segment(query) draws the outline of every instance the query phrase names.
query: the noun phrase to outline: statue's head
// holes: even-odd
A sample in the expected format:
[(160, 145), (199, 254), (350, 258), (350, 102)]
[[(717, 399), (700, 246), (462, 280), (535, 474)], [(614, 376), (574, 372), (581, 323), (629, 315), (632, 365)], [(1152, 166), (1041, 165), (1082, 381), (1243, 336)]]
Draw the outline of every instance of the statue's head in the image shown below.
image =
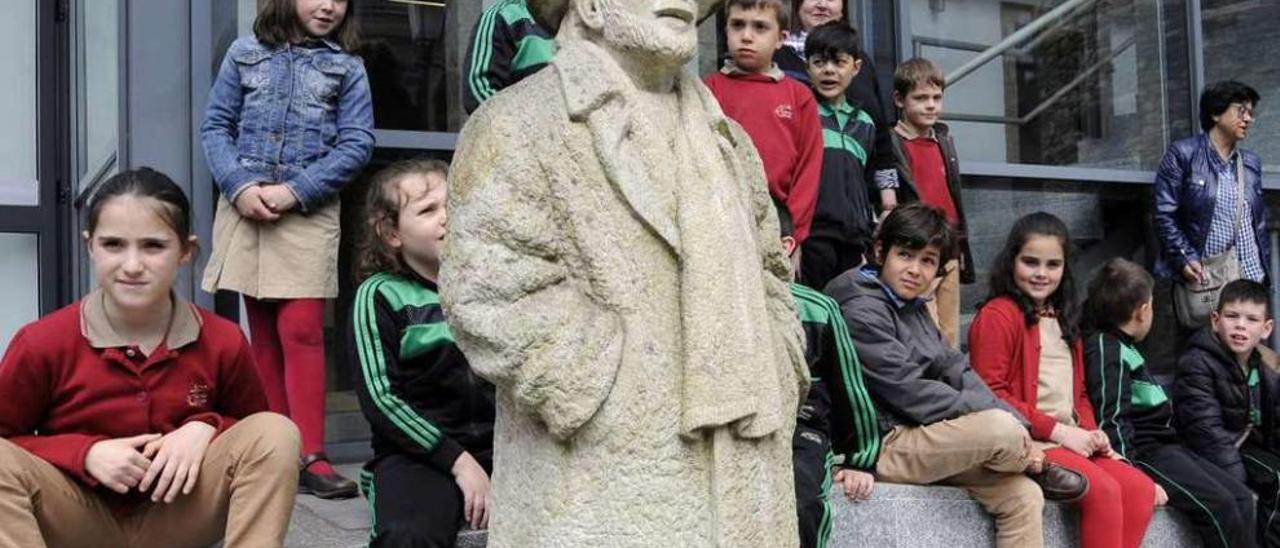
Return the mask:
[(697, 23), (707, 17), (723, 0), (529, 0), (529, 6), (538, 23), (555, 34), (562, 24), (575, 26), (581, 36), (619, 54), (652, 59), (655, 64), (679, 66), (691, 60), (697, 49)]

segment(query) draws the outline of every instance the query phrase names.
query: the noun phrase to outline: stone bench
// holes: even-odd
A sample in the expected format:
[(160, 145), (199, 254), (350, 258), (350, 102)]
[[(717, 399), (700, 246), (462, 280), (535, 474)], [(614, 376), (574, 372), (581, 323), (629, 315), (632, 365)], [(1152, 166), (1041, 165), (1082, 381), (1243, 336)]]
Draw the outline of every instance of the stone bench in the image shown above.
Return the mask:
[[(848, 502), (838, 486), (832, 490), (833, 526), (830, 547), (922, 548), (989, 548), (994, 545), (994, 524), (980, 505), (959, 488), (935, 486), (926, 487), (878, 482), (871, 500), (857, 503)], [(325, 501), (300, 495), (286, 546), (315, 548), (363, 546), (367, 541), (368, 514), (363, 500)], [(1151, 548), (1199, 547), (1200, 543), (1194, 531), (1176, 511), (1162, 508), (1157, 510), (1142, 546)], [(1077, 513), (1074, 506), (1048, 503), (1045, 512), (1046, 547), (1074, 548), (1078, 546)], [(486, 543), (486, 531), (464, 531), (459, 535), (458, 546), (464, 548), (483, 548)]]
[[(832, 491), (833, 527), (829, 547), (923, 548), (988, 548), (994, 545), (994, 523), (980, 505), (959, 488), (935, 486), (926, 487), (909, 485), (879, 483), (871, 500), (854, 504), (846, 500), (838, 486)], [(1173, 509), (1159, 508), (1156, 512), (1143, 543), (1144, 548), (1200, 547), (1201, 543), (1193, 530), (1183, 517)], [(1047, 503), (1044, 527), (1047, 547), (1073, 548), (1079, 546), (1077, 529), (1078, 513), (1071, 505)], [(481, 531), (466, 531), (459, 536), (459, 548), (482, 548), (485, 544), (485, 533)]]
[[(982, 507), (961, 488), (877, 483), (872, 499), (858, 503), (849, 503), (838, 486), (832, 491), (833, 523), (830, 546), (834, 547), (921, 548), (988, 548), (994, 545), (994, 523)], [(1143, 546), (1149, 548), (1197, 547), (1201, 545), (1198, 537), (1183, 516), (1169, 508), (1158, 508), (1147, 532)], [(1044, 528), (1047, 547), (1075, 548), (1078, 544), (1078, 513), (1074, 506), (1047, 502), (1045, 510)]]

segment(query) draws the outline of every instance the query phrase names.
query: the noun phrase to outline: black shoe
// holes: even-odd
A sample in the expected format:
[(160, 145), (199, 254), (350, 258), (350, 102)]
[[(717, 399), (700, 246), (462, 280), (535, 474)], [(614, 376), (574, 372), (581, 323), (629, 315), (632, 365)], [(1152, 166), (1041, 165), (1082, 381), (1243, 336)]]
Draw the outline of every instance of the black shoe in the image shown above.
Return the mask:
[(302, 457), (300, 465), (299, 487), (298, 492), (302, 494), (310, 494), (323, 499), (344, 499), (358, 496), (358, 489), (356, 483), (336, 473), (324, 474), (316, 474), (308, 471), (307, 467), (318, 461), (329, 461), (325, 453), (314, 453)]
[(1043, 466), (1043, 470), (1039, 473), (1034, 474), (1028, 473), (1028, 477), (1041, 486), (1045, 499), (1065, 503), (1075, 502), (1081, 499), (1088, 491), (1089, 483), (1086, 477), (1079, 473), (1061, 466), (1045, 462)]

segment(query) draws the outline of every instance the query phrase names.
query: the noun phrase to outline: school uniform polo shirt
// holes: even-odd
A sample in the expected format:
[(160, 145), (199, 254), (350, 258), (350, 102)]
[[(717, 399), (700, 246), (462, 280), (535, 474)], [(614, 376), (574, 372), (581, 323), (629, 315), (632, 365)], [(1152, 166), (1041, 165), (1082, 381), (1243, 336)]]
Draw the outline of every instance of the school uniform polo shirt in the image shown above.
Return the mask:
[(913, 135), (900, 124), (895, 129), (902, 138), (903, 148), (911, 167), (911, 172), (915, 176), (917, 191), (921, 201), (928, 205), (941, 208), (949, 222), (954, 226), (959, 226), (959, 211), (947, 183), (946, 163), (941, 147), (931, 129), (927, 135)]
[(765, 73), (745, 73), (730, 62), (720, 71), (705, 77), (704, 82), (719, 103), (725, 115), (739, 124), (749, 136), (761, 158), (771, 196), (786, 204), (793, 218), (795, 239), (801, 244), (808, 237), (816, 206), (823, 159), (822, 129), (813, 92), (804, 84), (787, 76), (775, 66)]
[(236, 324), (175, 298), (171, 325), (164, 341), (147, 355), (117, 334), (105, 314), (104, 294), (98, 290), (80, 300), (22, 328), (13, 338), (0, 364), (0, 436), (50, 463), (91, 488), (98, 484), (86, 471), (84, 460), (91, 446), (99, 441), (152, 433), (166, 434), (192, 421), (203, 421), (217, 428), (219, 434), (247, 415), (267, 410), (266, 399), (254, 368), (248, 343)]

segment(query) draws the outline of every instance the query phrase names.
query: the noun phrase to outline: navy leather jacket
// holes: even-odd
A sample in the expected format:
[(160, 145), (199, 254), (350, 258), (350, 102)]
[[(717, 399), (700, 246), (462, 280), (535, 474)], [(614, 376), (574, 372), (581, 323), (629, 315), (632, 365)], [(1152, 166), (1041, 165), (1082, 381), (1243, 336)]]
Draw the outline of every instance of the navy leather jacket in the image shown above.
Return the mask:
[[(1201, 260), (1214, 212), (1218, 182), (1211, 155), (1217, 154), (1206, 133), (1174, 141), (1166, 150), (1156, 175), (1154, 195), (1154, 223), (1162, 248), (1155, 267), (1155, 275), (1163, 277), (1179, 277), (1182, 269), (1188, 262)], [(1260, 264), (1267, 270), (1270, 264), (1270, 247), (1265, 228), (1266, 218), (1262, 196), (1261, 161), (1255, 153), (1236, 147), (1243, 159), (1244, 185), (1260, 256)]]

